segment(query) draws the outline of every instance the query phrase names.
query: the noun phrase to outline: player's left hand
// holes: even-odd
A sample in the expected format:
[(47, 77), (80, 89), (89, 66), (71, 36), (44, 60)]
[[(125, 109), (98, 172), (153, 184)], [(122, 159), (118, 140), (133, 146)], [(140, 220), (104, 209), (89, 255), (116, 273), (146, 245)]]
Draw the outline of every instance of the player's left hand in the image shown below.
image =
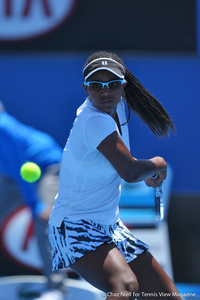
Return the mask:
[(160, 187), (164, 180), (166, 179), (167, 175), (167, 168), (164, 168), (166, 169), (157, 173), (158, 176), (155, 178), (149, 177), (151, 178), (146, 179), (145, 182), (148, 187), (154, 187), (152, 188)]
[(159, 178), (155, 179), (149, 178), (145, 180), (146, 185), (149, 187), (154, 187), (152, 188), (160, 187), (163, 181), (164, 180), (162, 180)]

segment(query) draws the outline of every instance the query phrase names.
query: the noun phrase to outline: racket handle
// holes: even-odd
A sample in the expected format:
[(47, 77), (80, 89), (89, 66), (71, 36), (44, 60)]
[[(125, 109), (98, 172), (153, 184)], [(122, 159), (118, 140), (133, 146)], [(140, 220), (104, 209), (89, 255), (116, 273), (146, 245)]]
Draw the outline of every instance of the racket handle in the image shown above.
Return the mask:
[(154, 189), (155, 205), (156, 216), (156, 220), (159, 221), (163, 220), (164, 216), (164, 206), (163, 197), (162, 186), (158, 187)]
[[(156, 218), (157, 221), (159, 221), (163, 220), (164, 216), (164, 204), (163, 199), (162, 184), (161, 186), (154, 189), (155, 206)], [(156, 174), (151, 177), (153, 179), (157, 179), (159, 175), (157, 174)]]

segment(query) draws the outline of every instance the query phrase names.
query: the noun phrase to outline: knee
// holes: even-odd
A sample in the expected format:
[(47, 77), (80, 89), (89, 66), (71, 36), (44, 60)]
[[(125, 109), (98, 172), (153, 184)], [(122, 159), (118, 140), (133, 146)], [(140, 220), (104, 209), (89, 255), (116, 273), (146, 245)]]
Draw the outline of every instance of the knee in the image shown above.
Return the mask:
[(137, 291), (138, 293), (139, 288), (139, 284), (137, 280), (136, 276), (132, 276), (130, 277), (124, 282), (124, 286), (125, 290), (126, 291), (132, 294), (136, 293)]
[(128, 275), (126, 275), (120, 278), (119, 277), (115, 279), (113, 283), (111, 289), (112, 293), (116, 293), (117, 296), (118, 294), (118, 300), (121, 299), (134, 299), (134, 297), (137, 293), (139, 289), (139, 285), (136, 277), (134, 274)]

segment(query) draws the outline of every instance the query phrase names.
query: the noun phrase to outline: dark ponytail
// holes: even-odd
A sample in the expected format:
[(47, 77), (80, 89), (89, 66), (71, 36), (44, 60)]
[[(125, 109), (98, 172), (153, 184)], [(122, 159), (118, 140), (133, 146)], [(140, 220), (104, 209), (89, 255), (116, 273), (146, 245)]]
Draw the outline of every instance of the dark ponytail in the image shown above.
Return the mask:
[(125, 97), (128, 105), (133, 112), (137, 114), (156, 136), (161, 136), (165, 135), (169, 136), (169, 128), (175, 130), (174, 125), (170, 117), (164, 108), (157, 99), (150, 94), (133, 74), (125, 67), (126, 73), (125, 78), (128, 84), (126, 86), (124, 90), (125, 92)]

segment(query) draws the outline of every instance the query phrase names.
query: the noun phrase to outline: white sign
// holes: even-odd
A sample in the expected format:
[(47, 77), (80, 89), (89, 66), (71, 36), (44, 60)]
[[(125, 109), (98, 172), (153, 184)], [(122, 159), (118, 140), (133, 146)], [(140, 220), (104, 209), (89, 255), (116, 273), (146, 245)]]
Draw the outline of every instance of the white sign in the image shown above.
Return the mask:
[(68, 20), (72, 13), (75, 7), (77, 0), (0, 0), (0, 40), (6, 41), (30, 39), (44, 34), (48, 32), (53, 30), (64, 22)]

